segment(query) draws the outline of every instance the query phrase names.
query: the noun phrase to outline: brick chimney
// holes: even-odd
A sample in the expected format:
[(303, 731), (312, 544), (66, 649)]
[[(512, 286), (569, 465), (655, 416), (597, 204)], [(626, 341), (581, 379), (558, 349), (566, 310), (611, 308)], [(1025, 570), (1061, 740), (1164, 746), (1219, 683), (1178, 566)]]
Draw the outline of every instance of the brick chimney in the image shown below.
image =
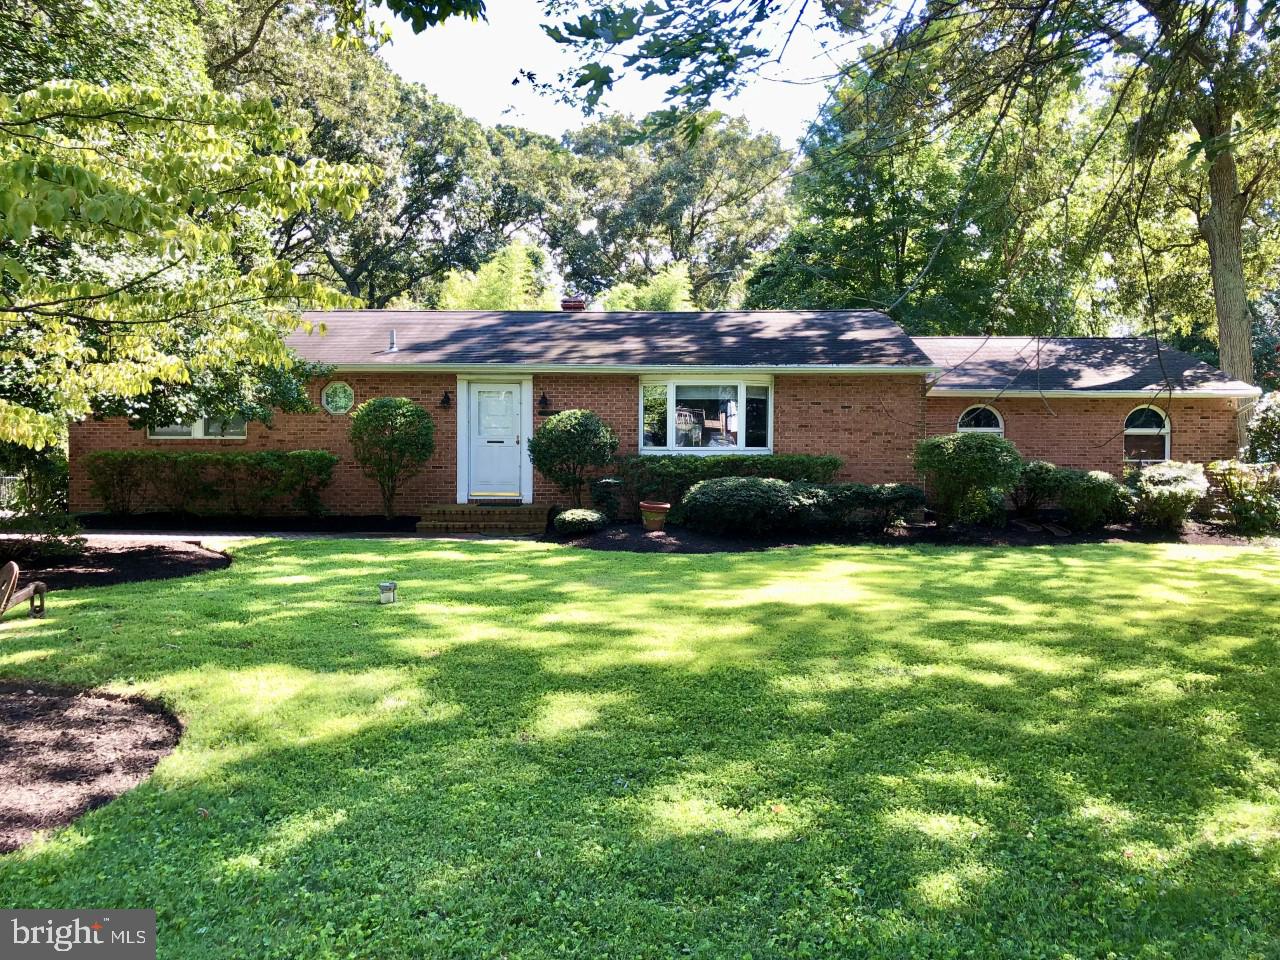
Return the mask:
[(561, 310), (565, 312), (581, 312), (586, 310), (586, 303), (584, 298), (575, 296), (565, 296), (561, 301)]

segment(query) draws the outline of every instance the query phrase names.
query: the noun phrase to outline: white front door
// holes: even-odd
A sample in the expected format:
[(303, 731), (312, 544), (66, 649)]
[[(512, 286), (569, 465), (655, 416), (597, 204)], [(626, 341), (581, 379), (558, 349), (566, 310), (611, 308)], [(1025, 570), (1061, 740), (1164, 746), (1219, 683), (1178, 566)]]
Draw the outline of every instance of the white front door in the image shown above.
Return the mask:
[(523, 450), (521, 431), (522, 421), (522, 385), (518, 383), (472, 383), (470, 389), (470, 435), (468, 495), (472, 498), (521, 498), (521, 473)]

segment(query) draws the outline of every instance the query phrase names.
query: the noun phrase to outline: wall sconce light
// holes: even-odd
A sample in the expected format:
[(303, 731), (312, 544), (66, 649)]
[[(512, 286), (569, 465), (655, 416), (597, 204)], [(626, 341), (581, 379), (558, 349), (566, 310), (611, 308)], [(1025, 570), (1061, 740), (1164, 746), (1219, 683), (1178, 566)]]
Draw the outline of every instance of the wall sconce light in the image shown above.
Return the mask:
[(544, 390), (541, 395), (538, 401), (538, 406), (539, 412), (545, 414), (550, 410), (551, 403)]
[(444, 409), (449, 409), (451, 406), (451, 397), (449, 391), (444, 391), (439, 402), (439, 406)]
[(396, 602), (396, 597), (397, 583), (392, 581), (379, 583), (379, 604), (390, 604)]

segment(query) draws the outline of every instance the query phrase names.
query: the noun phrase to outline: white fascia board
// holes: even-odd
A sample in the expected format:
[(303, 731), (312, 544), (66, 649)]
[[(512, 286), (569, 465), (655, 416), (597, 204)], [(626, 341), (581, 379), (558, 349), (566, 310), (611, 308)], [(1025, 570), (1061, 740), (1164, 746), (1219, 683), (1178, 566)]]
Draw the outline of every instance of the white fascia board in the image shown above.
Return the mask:
[(556, 373), (666, 375), (707, 374), (770, 374), (927, 375), (941, 373), (943, 368), (935, 366), (817, 365), (729, 366), (707, 365), (643, 365), (499, 363), (483, 364), (385, 362), (381, 363), (345, 363), (329, 364), (337, 372), (445, 372), (466, 375), (505, 374), (522, 375)]
[(926, 396), (941, 396), (987, 398), (1033, 398), (1042, 397), (1054, 399), (1117, 398), (1146, 399), (1171, 396), (1181, 399), (1226, 399), (1255, 398), (1261, 395), (1261, 389), (1256, 387), (1209, 390), (1184, 389), (1116, 390), (1083, 389), (1073, 390), (1007, 390), (946, 387), (931, 387)]

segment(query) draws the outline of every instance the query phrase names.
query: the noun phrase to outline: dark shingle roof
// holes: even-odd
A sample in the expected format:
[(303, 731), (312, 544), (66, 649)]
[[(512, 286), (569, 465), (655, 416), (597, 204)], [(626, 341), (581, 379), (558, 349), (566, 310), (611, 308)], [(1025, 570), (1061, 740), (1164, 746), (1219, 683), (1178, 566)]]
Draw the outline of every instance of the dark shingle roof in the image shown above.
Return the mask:
[[(787, 311), (678, 313), (600, 312), (487, 312), (367, 311), (308, 313), (305, 319), (326, 325), (325, 336), (296, 332), (287, 342), (305, 359), (337, 365), (400, 364), (459, 366), (516, 364), (549, 367), (789, 367), (798, 366), (836, 367), (855, 366), (929, 368), (933, 366), (911, 339), (884, 314), (868, 311)], [(398, 351), (387, 351), (389, 331), (396, 331)]]
[(1245, 397), (1258, 392), (1247, 384), (1231, 379), (1219, 370), (1186, 353), (1159, 346), (1152, 338), (1052, 338), (1016, 337), (916, 337), (915, 342), (943, 372), (933, 377), (933, 394), (954, 391), (1042, 391), (1127, 392), (1172, 390)]

